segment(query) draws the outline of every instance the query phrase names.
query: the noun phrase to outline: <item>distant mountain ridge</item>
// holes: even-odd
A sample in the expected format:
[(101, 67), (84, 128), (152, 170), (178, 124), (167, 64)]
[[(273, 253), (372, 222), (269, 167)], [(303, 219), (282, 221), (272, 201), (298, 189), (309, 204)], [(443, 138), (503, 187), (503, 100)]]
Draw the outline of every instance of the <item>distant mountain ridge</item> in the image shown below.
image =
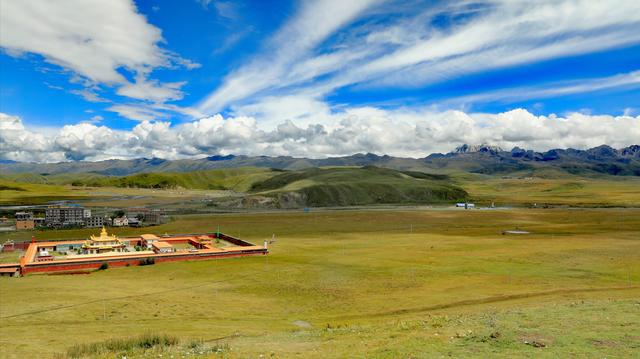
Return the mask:
[(503, 149), (498, 146), (494, 146), (486, 144), (476, 145), (471, 145), (465, 144), (458, 147), (452, 153), (468, 153), (479, 152), (494, 153), (503, 152)]
[(537, 152), (516, 147), (508, 152), (496, 146), (483, 144), (481, 145), (464, 145), (447, 154), (435, 153), (423, 158), (406, 158), (368, 153), (322, 159), (297, 158), (288, 156), (276, 156), (215, 155), (199, 159), (168, 160), (157, 158), (144, 158), (128, 160), (83, 161), (54, 163), (32, 163), (5, 161), (0, 161), (0, 173), (5, 174), (28, 173), (45, 174), (76, 173), (90, 173), (121, 176), (140, 173), (159, 172), (187, 172), (199, 170), (245, 167), (262, 167), (289, 170), (297, 170), (312, 167), (339, 166), (375, 166), (401, 170), (415, 170), (434, 173), (443, 173), (458, 171), (492, 174), (533, 171), (549, 168), (563, 172), (581, 175), (595, 175), (599, 174), (640, 176), (640, 145), (634, 145), (619, 149), (604, 145), (585, 150), (569, 149), (555, 149), (544, 152)]

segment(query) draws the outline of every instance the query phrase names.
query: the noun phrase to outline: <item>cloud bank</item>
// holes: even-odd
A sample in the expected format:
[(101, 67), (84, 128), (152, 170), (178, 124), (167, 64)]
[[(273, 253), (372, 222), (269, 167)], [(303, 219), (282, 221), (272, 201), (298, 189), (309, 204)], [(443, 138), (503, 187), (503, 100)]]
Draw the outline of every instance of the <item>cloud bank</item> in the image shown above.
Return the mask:
[(246, 116), (227, 118), (217, 115), (177, 125), (161, 121), (143, 121), (130, 130), (117, 130), (87, 122), (65, 126), (56, 130), (27, 128), (19, 117), (0, 113), (0, 158), (19, 161), (50, 162), (74, 160), (99, 160), (115, 158), (124, 159), (144, 157), (156, 157), (169, 159), (196, 158), (214, 154), (281, 155), (318, 158), (347, 155), (364, 152), (410, 157), (423, 157), (434, 152), (447, 152), (464, 143), (473, 144), (487, 143), (509, 148), (516, 146), (539, 151), (567, 147), (582, 149), (607, 144), (619, 148), (638, 143), (640, 136), (640, 116), (589, 115), (576, 113), (561, 117), (555, 115), (535, 116), (522, 108), (498, 114), (466, 113), (459, 111), (433, 112), (426, 110), (386, 110), (368, 107), (346, 109), (340, 112), (326, 112), (314, 121), (297, 121), (287, 120), (268, 128), (259, 125), (255, 118)]

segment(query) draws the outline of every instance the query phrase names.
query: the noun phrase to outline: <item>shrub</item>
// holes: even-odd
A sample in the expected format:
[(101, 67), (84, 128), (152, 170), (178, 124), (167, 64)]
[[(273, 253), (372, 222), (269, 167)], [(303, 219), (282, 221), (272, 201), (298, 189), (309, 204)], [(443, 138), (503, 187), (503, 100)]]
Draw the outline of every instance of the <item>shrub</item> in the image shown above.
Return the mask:
[(107, 353), (132, 351), (136, 349), (147, 349), (155, 347), (168, 347), (178, 344), (178, 339), (172, 336), (147, 333), (136, 337), (111, 339), (101, 342), (85, 344), (77, 344), (68, 349), (67, 356), (71, 358), (80, 358), (89, 356), (92, 357)]
[(140, 260), (139, 266), (140, 265), (142, 266), (147, 265), (151, 265), (155, 264), (155, 259), (153, 258), (147, 258)]
[(105, 262), (104, 263), (103, 262), (99, 268), (99, 270), (105, 270), (109, 268), (109, 264)]

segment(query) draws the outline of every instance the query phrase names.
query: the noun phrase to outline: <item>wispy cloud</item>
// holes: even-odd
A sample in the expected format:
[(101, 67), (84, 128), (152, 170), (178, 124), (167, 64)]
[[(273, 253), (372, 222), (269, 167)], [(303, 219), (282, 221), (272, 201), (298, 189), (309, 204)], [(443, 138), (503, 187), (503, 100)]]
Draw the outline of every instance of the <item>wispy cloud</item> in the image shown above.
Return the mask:
[(333, 1), (328, 0), (304, 2), (297, 15), (272, 37), (267, 42), (261, 54), (254, 60), (249, 62), (226, 77), (221, 87), (201, 102), (200, 109), (204, 112), (214, 112), (220, 110), (232, 102), (247, 97), (272, 86), (284, 76), (292, 66), (299, 62), (309, 58), (311, 51), (336, 31), (362, 14), (366, 9), (379, 2), (374, 0)]
[[(624, 0), (598, 1), (585, 0), (539, 1), (483, 1), (479, 0), (416, 5), (390, 1), (384, 3), (368, 2), (357, 3), (309, 2), (271, 39), (266, 42), (265, 48), (256, 58), (230, 73), (222, 84), (200, 103), (200, 110), (211, 113), (232, 106), (262, 101), (267, 97), (306, 95), (311, 98), (320, 99), (343, 87), (375, 88), (386, 89), (419, 87), (478, 72), (597, 51), (640, 43), (640, 16), (640, 2)], [(564, 91), (592, 90), (575, 87)], [(349, 7), (338, 12), (340, 6)]]
[(600, 91), (636, 88), (640, 87), (640, 70), (627, 73), (605, 77), (585, 79), (581, 79), (566, 81), (540, 84), (535, 86), (515, 87), (486, 92), (465, 96), (450, 98), (439, 102), (440, 105), (464, 104), (497, 102), (504, 103), (512, 103), (524, 100), (550, 98), (582, 93), (596, 92)]

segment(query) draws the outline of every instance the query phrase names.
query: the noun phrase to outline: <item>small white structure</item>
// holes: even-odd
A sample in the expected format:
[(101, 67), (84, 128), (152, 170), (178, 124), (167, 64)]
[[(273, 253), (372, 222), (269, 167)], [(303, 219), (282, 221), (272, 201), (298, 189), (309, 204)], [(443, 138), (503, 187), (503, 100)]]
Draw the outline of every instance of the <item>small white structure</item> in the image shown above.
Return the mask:
[(530, 232), (522, 230), (506, 230), (502, 232), (503, 235), (506, 234), (523, 235), (530, 234)]
[(170, 244), (167, 242), (161, 241), (157, 241), (152, 243), (152, 245), (154, 252), (159, 253), (171, 253), (175, 251), (174, 247)]
[(475, 204), (473, 203), (467, 203), (459, 202), (458, 204), (457, 202), (455, 206), (459, 208), (461, 208), (459, 207), (467, 209), (470, 208), (475, 208)]
[(124, 217), (113, 218), (112, 223), (113, 226), (115, 227), (119, 227), (128, 226), (128, 218), (123, 216)]
[(142, 239), (142, 244), (144, 247), (145, 245), (147, 249), (153, 249), (152, 244), (156, 242), (160, 241), (160, 238), (153, 234), (143, 234), (140, 236)]

